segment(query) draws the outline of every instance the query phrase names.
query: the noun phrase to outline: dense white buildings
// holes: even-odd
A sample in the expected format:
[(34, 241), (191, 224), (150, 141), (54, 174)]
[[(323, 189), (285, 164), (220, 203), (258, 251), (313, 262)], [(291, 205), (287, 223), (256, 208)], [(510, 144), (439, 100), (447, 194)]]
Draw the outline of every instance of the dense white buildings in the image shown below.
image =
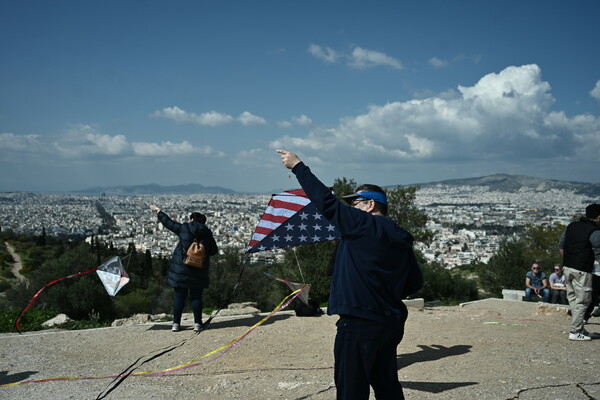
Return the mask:
[[(89, 237), (93, 235), (103, 242), (126, 248), (132, 242), (138, 251), (150, 250), (153, 255), (169, 255), (176, 243), (177, 238), (158, 223), (155, 215), (147, 206), (154, 203), (176, 221), (187, 221), (191, 212), (198, 211), (207, 215), (209, 226), (221, 248), (234, 247), (241, 251), (245, 248), (256, 225), (269, 200), (270, 195), (216, 194), (109, 197), (19, 193), (0, 193), (0, 227), (2, 231), (11, 230), (21, 233), (41, 234), (43, 228), (47, 235), (62, 236), (75, 235)], [(586, 205), (593, 200), (567, 191), (551, 190), (543, 193), (531, 190), (522, 190), (516, 193), (490, 191), (484, 187), (437, 186), (419, 189), (415, 203), (429, 216), (428, 228), (436, 232), (436, 238), (430, 245), (416, 244), (428, 260), (440, 262), (448, 268), (477, 261), (487, 262), (497, 249), (501, 236), (499, 227), (516, 227), (528, 224), (541, 225), (566, 224), (577, 214), (582, 213)], [(106, 221), (102, 219), (100, 210), (104, 210), (116, 227), (109, 233), (101, 231)]]

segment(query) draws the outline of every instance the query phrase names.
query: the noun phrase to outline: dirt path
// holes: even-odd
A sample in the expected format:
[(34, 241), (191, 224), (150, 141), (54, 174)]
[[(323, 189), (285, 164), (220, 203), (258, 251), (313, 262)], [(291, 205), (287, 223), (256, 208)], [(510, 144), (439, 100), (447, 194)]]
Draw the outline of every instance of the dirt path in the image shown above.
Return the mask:
[[(280, 312), (257, 328), (220, 358), (201, 357), (242, 335), (263, 317), (256, 316), (216, 318), (208, 330), (194, 336), (189, 323), (186, 330), (176, 333), (170, 332), (170, 323), (154, 323), (134, 326), (80, 331), (47, 331), (21, 335), (15, 334), (0, 334), (0, 384), (5, 384), (58, 377), (63, 380), (0, 387), (0, 399), (96, 399), (109, 385), (112, 379), (102, 378), (120, 373), (140, 357), (145, 360), (159, 351), (186, 342), (172, 351), (142, 365), (137, 371), (161, 372), (191, 362), (192, 367), (156, 376), (150, 373), (128, 378), (105, 398), (110, 399), (278, 399), (313, 400), (334, 399), (332, 346), (335, 333), (336, 316), (298, 317), (289, 312)], [(580, 400), (600, 399), (600, 339), (589, 342), (573, 342), (566, 339), (570, 317), (561, 313), (536, 314), (536, 304), (492, 299), (454, 307), (438, 307), (410, 312), (405, 337), (398, 349), (398, 371), (407, 399)], [(587, 330), (600, 332), (600, 322), (593, 319)], [(87, 378), (67, 380), (63, 377)]]
[(27, 282), (26, 278), (20, 273), (20, 271), (22, 267), (22, 263), (19, 255), (11, 245), (7, 242), (5, 242), (5, 245), (9, 253), (15, 261), (12, 266), (11, 270), (14, 276), (20, 281)]

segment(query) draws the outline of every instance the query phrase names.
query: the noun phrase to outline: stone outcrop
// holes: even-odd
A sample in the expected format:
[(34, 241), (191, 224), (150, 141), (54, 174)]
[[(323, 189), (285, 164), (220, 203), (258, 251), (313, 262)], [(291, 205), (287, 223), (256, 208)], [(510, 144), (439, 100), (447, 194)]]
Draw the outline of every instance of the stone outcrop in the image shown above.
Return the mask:
[(41, 324), (45, 328), (47, 328), (54, 327), (62, 325), (73, 320), (69, 318), (66, 314), (58, 314), (57, 316)]

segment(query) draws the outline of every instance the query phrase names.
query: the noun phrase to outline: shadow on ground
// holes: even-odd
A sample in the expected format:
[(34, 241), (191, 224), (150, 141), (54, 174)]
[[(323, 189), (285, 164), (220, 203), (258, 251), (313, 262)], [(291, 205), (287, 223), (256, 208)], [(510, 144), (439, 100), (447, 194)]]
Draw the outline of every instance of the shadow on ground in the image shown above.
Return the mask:
[(438, 360), (443, 358), (465, 354), (470, 351), (471, 345), (459, 345), (448, 347), (434, 344), (430, 346), (424, 345), (418, 345), (422, 349), (413, 353), (399, 355), (397, 358), (397, 365), (398, 369), (404, 368), (415, 363), (419, 363)]
[(462, 387), (474, 385), (478, 385), (478, 382), (401, 382), (403, 388), (437, 394), (450, 390)]
[(18, 382), (25, 380), (40, 371), (26, 371), (13, 374), (9, 374), (9, 371), (0, 371), (0, 385), (8, 384)]
[[(239, 318), (224, 320), (213, 320), (207, 329), (231, 328), (234, 327), (252, 327), (266, 317), (252, 314), (248, 316)], [(280, 315), (273, 315), (261, 325), (267, 325), (293, 317), (292, 315), (282, 314)], [(171, 324), (154, 324), (147, 330), (171, 330)], [(193, 322), (189, 322), (189, 326), (183, 321), (181, 328), (182, 331), (189, 330), (189, 331), (193, 330)]]

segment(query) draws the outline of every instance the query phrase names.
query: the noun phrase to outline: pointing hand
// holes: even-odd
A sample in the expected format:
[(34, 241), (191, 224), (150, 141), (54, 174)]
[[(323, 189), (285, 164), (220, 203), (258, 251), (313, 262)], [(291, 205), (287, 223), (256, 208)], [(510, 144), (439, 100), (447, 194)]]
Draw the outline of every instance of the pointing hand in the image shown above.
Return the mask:
[(282, 163), (286, 168), (291, 169), (292, 169), (301, 161), (296, 154), (293, 153), (285, 150), (276, 150), (277, 153), (281, 154), (281, 159)]

